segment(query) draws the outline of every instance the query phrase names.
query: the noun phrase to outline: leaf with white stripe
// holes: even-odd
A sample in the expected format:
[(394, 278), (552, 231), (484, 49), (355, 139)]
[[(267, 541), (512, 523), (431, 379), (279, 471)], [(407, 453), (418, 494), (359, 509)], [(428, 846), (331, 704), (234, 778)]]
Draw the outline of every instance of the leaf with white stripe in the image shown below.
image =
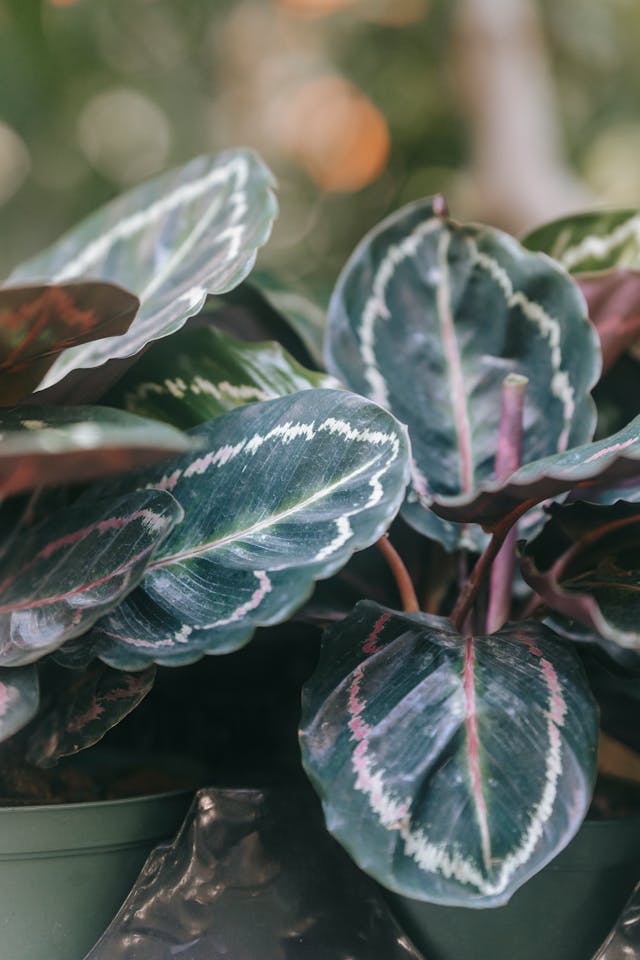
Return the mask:
[(574, 282), (548, 258), (526, 251), (516, 240), (498, 230), (456, 223), (439, 214), (430, 201), (408, 205), (366, 235), (341, 274), (328, 311), (327, 367), (345, 384), (390, 409), (409, 429), (414, 457), (410, 492), (402, 514), (411, 525), (451, 550), (466, 544), (482, 547), (481, 532), (445, 523), (430, 510), (434, 496), (469, 495), (494, 473), (503, 379), (509, 373), (528, 377), (524, 417), (523, 462), (554, 453), (590, 439), (594, 426), (594, 406), (589, 393), (597, 378), (601, 365), (597, 338), (587, 318), (584, 302)]
[(483, 907), (503, 905), (522, 884), (552, 859), (572, 839), (587, 811), (596, 770), (598, 713), (577, 655), (545, 627), (535, 622), (510, 623), (491, 636), (461, 636), (445, 618), (402, 614), (364, 601), (343, 621), (326, 633), (319, 665), (304, 689), (301, 737), (304, 766), (322, 799), (328, 827), (363, 869), (389, 888), (410, 897), (448, 905)]
[(37, 669), (32, 665), (14, 669), (0, 669), (0, 741), (6, 740), (23, 727), (34, 717), (37, 711), (39, 702), (39, 685)]
[(640, 339), (640, 213), (636, 210), (611, 210), (584, 213), (555, 220), (535, 230), (523, 239), (524, 245), (531, 249), (548, 253), (574, 275), (587, 300), (590, 317), (600, 336), (603, 355), (603, 370), (609, 369), (621, 353)]
[(606, 641), (628, 649), (640, 651), (640, 505), (620, 502), (610, 506), (577, 503), (566, 506), (554, 505), (551, 509), (551, 519), (540, 534), (524, 548), (521, 563), (523, 577), (537, 592), (548, 607), (589, 627)]
[(624, 482), (636, 483), (640, 472), (640, 414), (621, 430), (607, 437), (525, 465), (502, 481), (488, 481), (471, 494), (448, 498), (435, 498), (433, 509), (446, 519), (460, 523), (480, 523), (487, 530), (492, 530), (506, 517), (514, 511), (520, 512), (546, 500), (573, 490), (573, 499), (589, 500), (592, 490), (595, 501), (602, 503), (611, 502), (607, 494), (608, 487), (612, 488), (611, 497), (618, 499)]
[(65, 687), (60, 686), (56, 691), (50, 708), (41, 715), (29, 737), (27, 751), (28, 761), (42, 767), (53, 766), (61, 757), (73, 755), (95, 744), (111, 729), (136, 708), (152, 688), (155, 677), (155, 666), (140, 673), (133, 674), (111, 669), (100, 664), (96, 664), (79, 676), (73, 676)]
[[(189, 432), (203, 442), (203, 451), (110, 484), (96, 489), (103, 496), (130, 483), (169, 490), (185, 510), (185, 519), (170, 535), (148, 568), (141, 586), (118, 611), (100, 621), (96, 629), (102, 636), (128, 648), (126, 655), (168, 662), (174, 654), (184, 661), (204, 652), (231, 649), (248, 640), (254, 627), (283, 621), (308, 598), (315, 580), (328, 577), (344, 565), (353, 553), (375, 542), (389, 526), (401, 503), (408, 478), (409, 451), (405, 430), (390, 414), (369, 401), (344, 391), (308, 390), (293, 395), (239, 408)], [(112, 664), (130, 663), (113, 656), (104, 656)]]
[(73, 369), (99, 366), (111, 358), (131, 357), (151, 341), (176, 331), (202, 308), (208, 293), (223, 293), (238, 285), (250, 273), (258, 249), (268, 238), (277, 209), (270, 172), (250, 150), (228, 151), (216, 157), (201, 156), (183, 167), (164, 174), (120, 196), (69, 232), (48, 250), (16, 268), (10, 279), (13, 284), (45, 279), (56, 283), (81, 277), (109, 280), (137, 293), (142, 305), (127, 334), (64, 351), (40, 385), (47, 388), (61, 379)]
[(96, 620), (117, 605), (137, 585), (154, 554), (182, 517), (182, 509), (167, 491), (150, 490), (137, 492), (105, 501), (85, 502), (61, 511), (32, 529), (23, 531), (0, 563), (0, 667), (19, 666), (36, 660), (89, 629)]
[(107, 398), (107, 402), (124, 408), (133, 413), (163, 421), (184, 429), (212, 419), (227, 411), (246, 404), (272, 399), (306, 389), (337, 386), (332, 377), (305, 369), (276, 343), (245, 343), (210, 327), (181, 331), (169, 339), (154, 344), (125, 376)]
[(135, 468), (192, 448), (192, 443), (186, 435), (168, 425), (151, 421), (126, 412), (105, 407), (91, 406), (52, 407), (44, 406), (0, 407), (0, 496), (7, 497), (35, 488), (66, 483), (76, 483)]

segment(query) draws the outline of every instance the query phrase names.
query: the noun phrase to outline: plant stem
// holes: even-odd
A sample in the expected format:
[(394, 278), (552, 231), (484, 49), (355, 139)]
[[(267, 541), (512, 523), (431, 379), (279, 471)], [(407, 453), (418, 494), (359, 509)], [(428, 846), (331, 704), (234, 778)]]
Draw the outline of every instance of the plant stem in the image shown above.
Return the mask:
[(410, 576), (402, 559), (385, 534), (377, 542), (377, 546), (387, 562), (396, 582), (400, 596), (404, 612), (419, 612), (420, 606)]
[(537, 499), (531, 499), (522, 503), (517, 507), (495, 526), (491, 539), (485, 550), (476, 563), (464, 588), (460, 593), (450, 616), (451, 621), (457, 630), (461, 630), (478, 591), (481, 586), (509, 532), (517, 522), (521, 516), (538, 503)]
[[(511, 373), (503, 382), (501, 415), (495, 466), (495, 474), (498, 481), (504, 480), (517, 470), (521, 463), (522, 449), (524, 397), (528, 378)], [(497, 631), (508, 619), (511, 607), (512, 589), (516, 558), (517, 526), (514, 524), (508, 533), (492, 567), (490, 583), (486, 627), (488, 634)]]

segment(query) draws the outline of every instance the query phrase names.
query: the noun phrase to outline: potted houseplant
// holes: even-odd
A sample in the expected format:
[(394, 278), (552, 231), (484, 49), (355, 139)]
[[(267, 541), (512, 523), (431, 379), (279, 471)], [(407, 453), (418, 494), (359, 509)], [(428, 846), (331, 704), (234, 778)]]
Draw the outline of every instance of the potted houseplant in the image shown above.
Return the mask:
[[(496, 230), (456, 224), (440, 198), (405, 208), (366, 237), (339, 278), (327, 318), (327, 375), (306, 369), (275, 344), (249, 344), (229, 336), (228, 291), (245, 277), (275, 215), (269, 177), (253, 155), (242, 152), (196, 162), (120, 199), (13, 274), (3, 294), (29, 304), (35, 285), (74, 296), (90, 284), (117, 283), (122, 326), (96, 342), (83, 319), (86, 343), (73, 340), (59, 307), (50, 314), (65, 332), (33, 357), (43, 365), (20, 387), (28, 355), (10, 344), (6, 366), (17, 385), (3, 414), (7, 543), (3, 557), (4, 629), (0, 658), (5, 748), (40, 768), (92, 744), (143, 700), (159, 670), (241, 650), (259, 627), (291, 619), (330, 623), (319, 663), (305, 690), (301, 740), (305, 767), (323, 802), (328, 826), (363, 868), (407, 901), (399, 908), (417, 935), (414, 901), (437, 903), (436, 910), (499, 906), (558, 854), (578, 831), (592, 800), (598, 739), (598, 709), (584, 665), (601, 700), (635, 695), (634, 557), (639, 434), (635, 421), (610, 438), (593, 440), (596, 420), (591, 391), (601, 375), (601, 341), (610, 366), (632, 339), (633, 309), (616, 327), (607, 306), (617, 277), (633, 288), (633, 274), (613, 274), (619, 245), (605, 238), (627, 220), (590, 222), (583, 236), (599, 235), (602, 275), (581, 278), (602, 333), (599, 338), (578, 285), (561, 264)], [(319, 364), (317, 311), (272, 280), (255, 275), (256, 292), (240, 305), (262, 329), (292, 329)], [(365, 551), (365, 584), (354, 598), (351, 554), (373, 545), (395, 578), (378, 589), (378, 568)], [(566, 223), (529, 239), (532, 248), (567, 239)], [(621, 414), (602, 383), (609, 418)], [(635, 849), (620, 887), (637, 870)]]

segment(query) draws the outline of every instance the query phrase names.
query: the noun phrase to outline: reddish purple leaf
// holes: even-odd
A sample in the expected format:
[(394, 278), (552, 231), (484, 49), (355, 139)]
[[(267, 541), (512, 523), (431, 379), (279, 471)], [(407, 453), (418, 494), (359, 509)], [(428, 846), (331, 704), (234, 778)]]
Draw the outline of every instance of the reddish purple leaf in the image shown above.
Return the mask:
[(110, 283), (85, 281), (81, 283), (11, 287), (0, 288), (0, 405), (16, 404), (35, 390), (60, 353), (70, 347), (111, 336), (125, 334), (138, 311), (139, 301), (135, 295)]

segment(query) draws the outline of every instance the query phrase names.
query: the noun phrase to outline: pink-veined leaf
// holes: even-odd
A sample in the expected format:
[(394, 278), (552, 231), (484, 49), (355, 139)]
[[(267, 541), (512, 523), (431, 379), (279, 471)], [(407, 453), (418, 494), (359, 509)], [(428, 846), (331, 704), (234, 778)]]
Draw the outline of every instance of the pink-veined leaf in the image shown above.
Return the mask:
[(390, 889), (418, 899), (449, 905), (484, 907), (504, 904), (519, 886), (555, 856), (576, 833), (588, 808), (596, 769), (598, 712), (577, 655), (544, 626), (533, 621), (510, 623), (491, 636), (460, 635), (447, 619), (420, 614), (403, 614), (363, 601), (349, 617), (326, 632), (319, 665), (304, 689), (301, 740), (304, 766), (323, 802), (328, 827), (364, 870)]

